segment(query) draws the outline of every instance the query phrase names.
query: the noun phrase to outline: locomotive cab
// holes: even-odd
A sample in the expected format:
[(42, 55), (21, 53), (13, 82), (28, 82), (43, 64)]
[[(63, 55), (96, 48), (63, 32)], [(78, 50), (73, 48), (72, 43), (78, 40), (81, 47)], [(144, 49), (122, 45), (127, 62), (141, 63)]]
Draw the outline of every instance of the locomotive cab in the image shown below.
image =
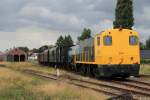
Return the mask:
[(132, 76), (130, 75), (136, 76), (139, 74), (140, 62), (139, 38), (139, 34), (136, 32), (132, 30), (124, 29), (112, 29), (101, 33), (101, 34), (96, 35), (95, 40), (95, 51), (96, 55), (95, 62), (98, 66), (101, 72), (99, 73), (103, 76), (116, 76), (114, 77), (121, 76), (125, 77)]

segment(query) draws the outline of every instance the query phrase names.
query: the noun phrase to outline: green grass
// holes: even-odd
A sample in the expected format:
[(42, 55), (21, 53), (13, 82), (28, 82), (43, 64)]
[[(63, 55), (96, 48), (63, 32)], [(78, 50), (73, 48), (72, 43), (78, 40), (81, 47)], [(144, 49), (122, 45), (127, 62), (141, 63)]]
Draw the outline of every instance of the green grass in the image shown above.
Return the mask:
[(14, 86), (12, 87), (6, 88), (2, 90), (1, 89), (0, 96), (0, 100), (36, 100), (37, 99), (35, 94), (34, 93), (30, 91), (25, 89), (25, 88), (18, 86)]
[(16, 70), (21, 70), (19, 71), (28, 70), (34, 70), (43, 72), (48, 73), (55, 73), (55, 69), (51, 67), (47, 67), (42, 65), (40, 65), (36, 62), (24, 62), (20, 63), (12, 62), (4, 62), (2, 65), (9, 68)]
[(52, 100), (51, 96), (49, 96), (39, 92), (40, 93), (35, 93), (35, 92), (29, 89), (25, 89), (24, 87), (14, 86), (12, 87), (6, 88), (0, 92), (0, 100)]
[[(17, 72), (13, 70), (13, 71), (9, 69), (5, 68), (1, 68), (0, 71), (0, 100), (50, 100), (52, 99), (47, 99), (48, 97), (47, 95), (39, 93), (35, 93), (32, 89), (34, 88), (32, 87), (35, 87), (39, 85), (43, 85), (48, 83), (47, 82), (43, 80), (36, 77), (30, 77), (20, 73), (21, 72)], [(39, 99), (40, 98), (42, 99)]]

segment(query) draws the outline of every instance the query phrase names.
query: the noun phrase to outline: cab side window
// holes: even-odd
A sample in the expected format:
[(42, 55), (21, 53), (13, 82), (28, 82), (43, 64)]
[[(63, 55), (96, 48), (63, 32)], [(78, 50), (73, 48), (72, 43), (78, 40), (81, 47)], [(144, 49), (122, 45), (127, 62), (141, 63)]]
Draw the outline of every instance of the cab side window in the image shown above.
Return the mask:
[(97, 37), (97, 45), (100, 46), (100, 37)]
[(137, 36), (131, 36), (130, 35), (129, 40), (130, 45), (137, 45), (138, 44), (138, 40)]
[(104, 36), (104, 45), (109, 46), (113, 45), (112, 44), (112, 36)]

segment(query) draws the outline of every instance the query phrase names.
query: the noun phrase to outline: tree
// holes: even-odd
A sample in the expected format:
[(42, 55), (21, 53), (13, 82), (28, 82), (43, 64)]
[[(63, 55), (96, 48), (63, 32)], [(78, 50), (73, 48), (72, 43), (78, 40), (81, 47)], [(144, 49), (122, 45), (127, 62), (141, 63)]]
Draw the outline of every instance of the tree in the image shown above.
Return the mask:
[(150, 36), (146, 41), (146, 49), (150, 49)]
[(67, 46), (73, 46), (74, 45), (74, 41), (73, 41), (71, 36), (69, 34), (68, 36), (68, 41), (69, 45)]
[(39, 49), (33, 48), (31, 51), (34, 53), (39, 53)]
[(61, 47), (65, 46), (64, 45), (64, 39), (62, 35), (57, 39), (56, 44), (56, 46)]
[(67, 36), (65, 36), (64, 41), (64, 46), (69, 47), (73, 46), (73, 44), (74, 44), (71, 36), (69, 35)]
[(133, 9), (133, 0), (117, 0), (117, 4), (115, 16), (115, 21), (113, 22), (114, 28), (120, 28), (120, 27), (128, 29), (132, 29), (132, 28), (134, 24)]
[(61, 36), (57, 39), (56, 46), (61, 47), (69, 47), (74, 45), (72, 44), (74, 44), (72, 39), (70, 35), (64, 37), (62, 36)]
[(83, 40), (91, 37), (91, 30), (88, 28), (84, 28), (83, 32), (82, 32), (81, 36), (78, 37), (78, 41), (82, 41)]
[(30, 51), (33, 53), (40, 53), (44, 51), (53, 47), (55, 46), (52, 45), (46, 45), (42, 46), (39, 48), (38, 49), (34, 48)]
[(29, 48), (27, 47), (18, 47), (19, 49), (27, 53), (29, 52)]

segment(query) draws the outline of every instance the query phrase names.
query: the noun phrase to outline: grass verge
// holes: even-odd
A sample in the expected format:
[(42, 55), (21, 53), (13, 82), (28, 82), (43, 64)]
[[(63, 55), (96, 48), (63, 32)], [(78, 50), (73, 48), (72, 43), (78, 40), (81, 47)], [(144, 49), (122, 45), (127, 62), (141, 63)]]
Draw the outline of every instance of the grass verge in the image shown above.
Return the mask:
[[(108, 97), (104, 95), (91, 90), (81, 88), (71, 85), (67, 84), (62, 81), (61, 82), (53, 81), (48, 81), (29, 75), (19, 72), (18, 71), (18, 70), (29, 69), (41, 70), (45, 72), (52, 72), (55, 70), (51, 68), (43, 68), (40, 65), (27, 62), (25, 63), (7, 63), (5, 62), (0, 64), (4, 66), (2, 67), (0, 67), (0, 100), (97, 100), (101, 99), (102, 100), (107, 98)], [(12, 70), (12, 69), (16, 69), (17, 70)]]
[(143, 74), (150, 75), (150, 64), (141, 64), (140, 68), (141, 66), (140, 70), (140, 74)]

